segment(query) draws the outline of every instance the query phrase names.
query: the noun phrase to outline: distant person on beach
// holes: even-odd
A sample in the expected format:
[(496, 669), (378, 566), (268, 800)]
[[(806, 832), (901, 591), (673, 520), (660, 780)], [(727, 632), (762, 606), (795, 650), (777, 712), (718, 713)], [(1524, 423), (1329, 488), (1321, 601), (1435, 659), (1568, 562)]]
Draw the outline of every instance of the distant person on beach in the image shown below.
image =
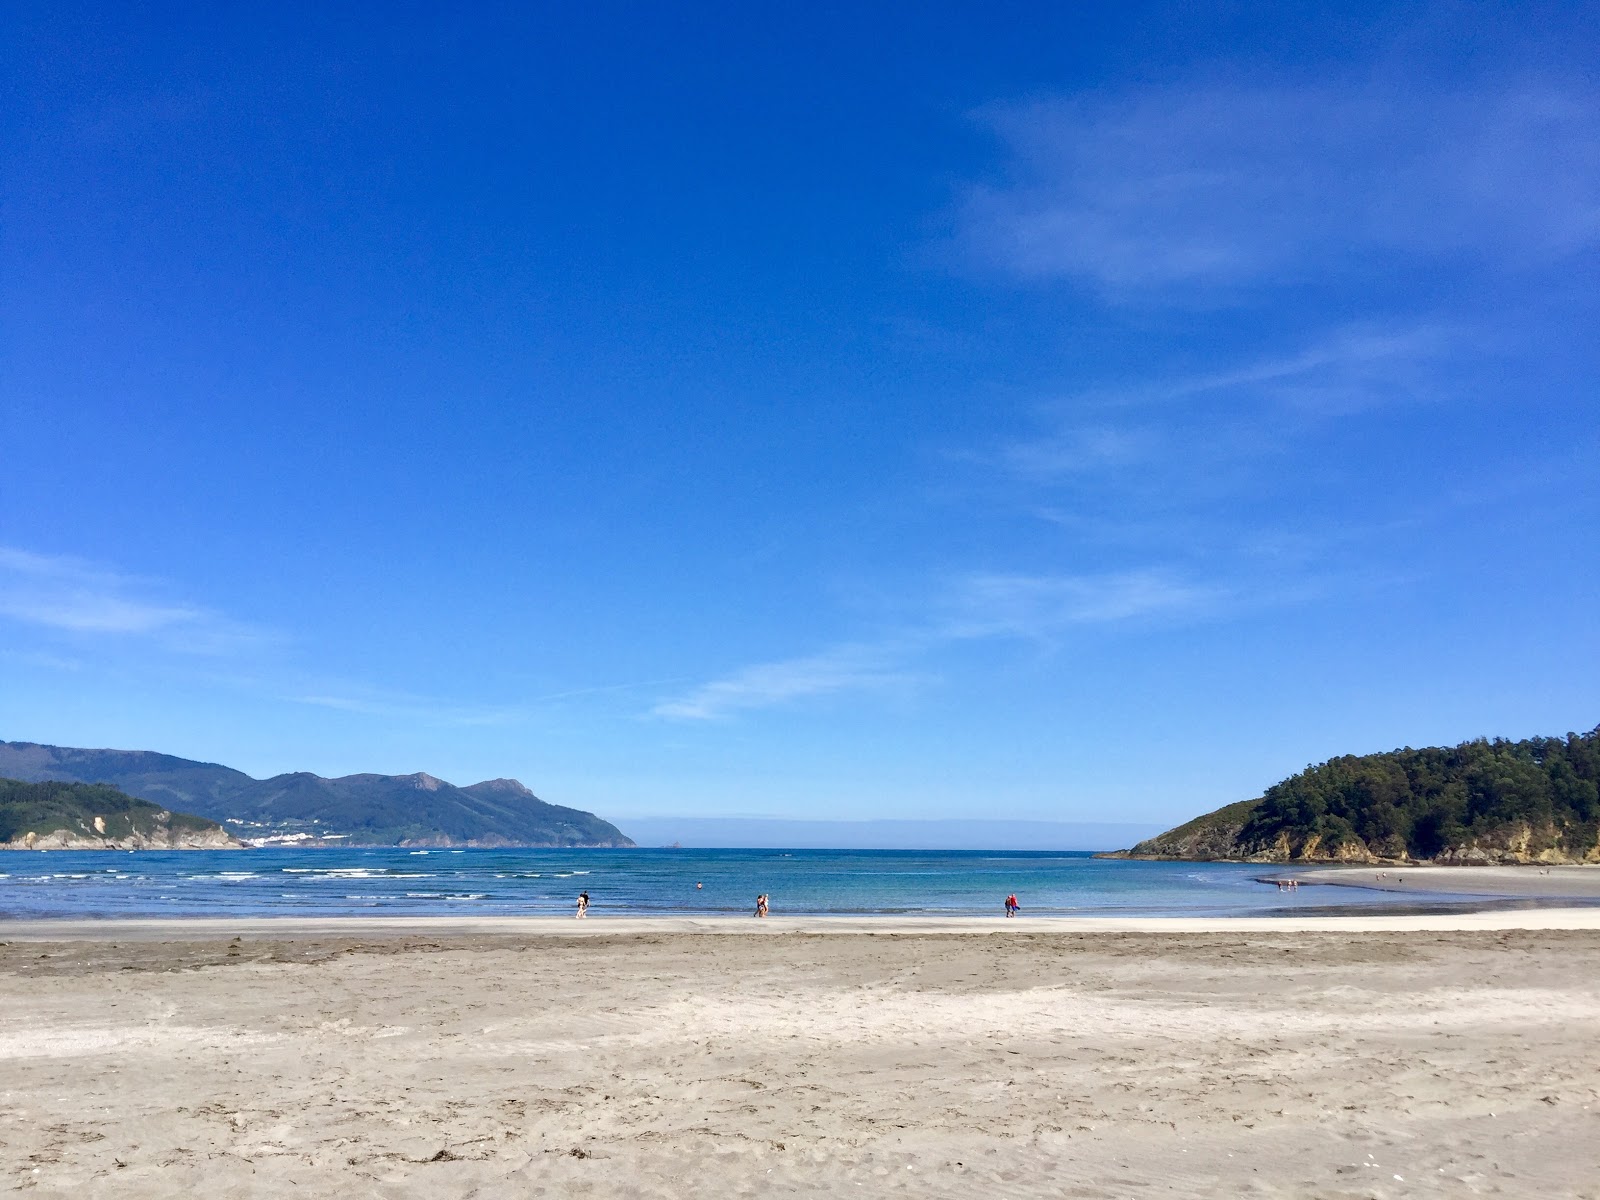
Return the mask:
[(580, 893), (577, 902), (577, 906), (576, 919), (582, 919), (586, 918), (590, 900), (588, 893), (585, 891)]
[(1008, 895), (1005, 901), (1005, 909), (1007, 918), (1011, 918), (1015, 916), (1020, 907), (1017, 897), (1014, 893)]
[(757, 896), (755, 911), (755, 916), (759, 918), (765, 918), (768, 914), (768, 895), (763, 893)]

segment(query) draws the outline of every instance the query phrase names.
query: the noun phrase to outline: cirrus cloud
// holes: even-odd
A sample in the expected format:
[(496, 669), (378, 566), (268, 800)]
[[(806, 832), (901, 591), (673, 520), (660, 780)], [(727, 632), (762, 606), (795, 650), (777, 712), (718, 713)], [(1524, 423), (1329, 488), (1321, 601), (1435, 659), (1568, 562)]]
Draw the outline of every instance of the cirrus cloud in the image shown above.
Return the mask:
[(170, 649), (210, 655), (273, 639), (269, 632), (222, 616), (201, 606), (164, 599), (151, 581), (121, 574), (76, 557), (42, 554), (0, 545), (0, 617), (72, 635), (157, 639)]
[(1171, 298), (1193, 287), (1239, 287), (1392, 267), (1394, 258), (1546, 263), (1600, 243), (1600, 100), (1590, 88), (1544, 83), (1439, 93), (1399, 83), (1160, 87), (1109, 97), (1073, 97), (991, 106), (978, 114), (1011, 151), (1009, 179), (968, 188), (959, 213), (959, 237), (974, 260), (1022, 279), (1079, 278), (1121, 299)]
[(707, 721), (830, 695), (907, 689), (930, 677), (923, 664), (943, 647), (997, 638), (1052, 643), (1076, 627), (1196, 615), (1226, 596), (1221, 589), (1190, 583), (1167, 571), (1145, 570), (1089, 576), (1010, 574), (972, 574), (951, 583), (923, 622), (879, 641), (844, 643), (811, 655), (748, 665), (655, 705), (650, 715), (674, 720)]

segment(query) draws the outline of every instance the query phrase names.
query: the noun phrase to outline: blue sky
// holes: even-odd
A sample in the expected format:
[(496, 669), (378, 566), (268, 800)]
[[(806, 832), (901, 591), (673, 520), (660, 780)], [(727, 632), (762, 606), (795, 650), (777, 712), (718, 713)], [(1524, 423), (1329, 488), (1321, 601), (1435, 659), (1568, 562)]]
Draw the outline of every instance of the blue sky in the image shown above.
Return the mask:
[(1600, 119), (1596, 5), (695, 6), (409, 7), (63, 7), (9, 11), (0, 158), (0, 737), (163, 751), (251, 771), (428, 771), (457, 782), (516, 775), (546, 798), (618, 817), (656, 815), (1178, 821), (1337, 753), (1591, 728), (1600, 717), (1600, 338)]

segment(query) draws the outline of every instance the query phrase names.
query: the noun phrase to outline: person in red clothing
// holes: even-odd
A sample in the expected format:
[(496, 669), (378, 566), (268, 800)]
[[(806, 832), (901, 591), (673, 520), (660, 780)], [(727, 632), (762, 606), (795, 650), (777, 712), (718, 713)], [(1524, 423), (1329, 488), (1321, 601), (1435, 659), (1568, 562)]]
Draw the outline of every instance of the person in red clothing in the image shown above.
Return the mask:
[(1020, 907), (1017, 898), (1014, 893), (1007, 896), (1005, 903), (1006, 915), (1009, 919), (1015, 916)]

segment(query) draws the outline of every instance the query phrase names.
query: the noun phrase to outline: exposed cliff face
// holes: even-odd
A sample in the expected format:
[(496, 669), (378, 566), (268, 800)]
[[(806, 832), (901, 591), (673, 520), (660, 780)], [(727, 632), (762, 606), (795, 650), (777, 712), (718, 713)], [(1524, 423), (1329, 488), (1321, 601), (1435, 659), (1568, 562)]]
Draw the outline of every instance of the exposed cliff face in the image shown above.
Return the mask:
[[(1158, 860), (1199, 861), (1235, 861), (1268, 864), (1361, 864), (1400, 865), (1427, 862), (1449, 865), (1571, 865), (1600, 862), (1600, 845), (1577, 853), (1564, 849), (1562, 831), (1553, 826), (1535, 827), (1525, 823), (1509, 825), (1492, 836), (1442, 848), (1435, 856), (1415, 856), (1394, 845), (1372, 847), (1359, 839), (1347, 839), (1331, 845), (1319, 835), (1312, 835), (1297, 844), (1286, 831), (1267, 844), (1242, 841), (1239, 834), (1258, 802), (1251, 801), (1212, 813), (1111, 857)], [(1243, 815), (1217, 820), (1235, 810), (1242, 810)], [(1200, 830), (1191, 827), (1206, 823)]]
[(1525, 823), (1506, 828), (1500, 836), (1474, 840), (1460, 845), (1447, 847), (1432, 859), (1441, 864), (1465, 865), (1508, 864), (1539, 864), (1544, 865), (1600, 863), (1600, 844), (1580, 853), (1573, 853), (1565, 848), (1562, 832), (1552, 825), (1534, 826)]

